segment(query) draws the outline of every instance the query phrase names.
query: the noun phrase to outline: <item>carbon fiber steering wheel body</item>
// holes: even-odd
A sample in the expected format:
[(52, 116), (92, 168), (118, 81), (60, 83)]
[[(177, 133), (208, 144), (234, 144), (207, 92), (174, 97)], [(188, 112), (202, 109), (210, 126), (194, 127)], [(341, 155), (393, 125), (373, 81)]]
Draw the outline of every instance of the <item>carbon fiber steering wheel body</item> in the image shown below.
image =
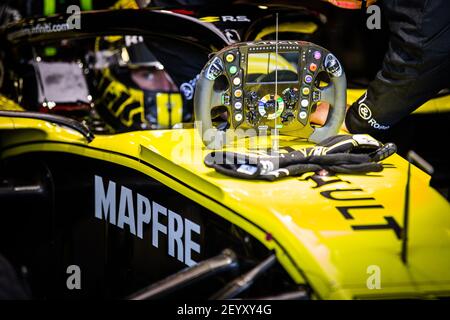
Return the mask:
[[(337, 133), (345, 118), (346, 106), (346, 80), (344, 70), (335, 56), (327, 50), (312, 43), (300, 41), (278, 41), (278, 49), (275, 41), (261, 41), (235, 44), (225, 48), (214, 55), (203, 69), (197, 82), (194, 100), (194, 110), (196, 122), (204, 143), (210, 149), (220, 149), (230, 138), (268, 133), (275, 128), (282, 134), (303, 138), (313, 142), (318, 142)], [(330, 111), (323, 127), (313, 127), (310, 123), (310, 118), (314, 105), (320, 101), (329, 102)], [(231, 130), (223, 131), (217, 129), (212, 125), (211, 111), (218, 106), (226, 107)], [(326, 73), (331, 81), (324, 87), (319, 86), (320, 73)]]

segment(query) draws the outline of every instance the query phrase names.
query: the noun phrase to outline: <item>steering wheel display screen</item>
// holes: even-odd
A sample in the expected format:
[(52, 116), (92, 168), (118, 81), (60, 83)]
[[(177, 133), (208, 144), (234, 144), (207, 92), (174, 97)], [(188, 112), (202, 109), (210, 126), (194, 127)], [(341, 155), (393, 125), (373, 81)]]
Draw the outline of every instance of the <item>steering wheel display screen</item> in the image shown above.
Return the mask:
[(278, 68), (277, 81), (280, 82), (294, 82), (298, 81), (298, 74), (297, 70), (299, 62), (299, 52), (284, 52), (276, 54), (275, 52), (271, 52), (267, 53), (248, 53), (247, 72), (247, 76), (246, 81), (249, 83), (271, 83), (275, 82), (275, 72)]

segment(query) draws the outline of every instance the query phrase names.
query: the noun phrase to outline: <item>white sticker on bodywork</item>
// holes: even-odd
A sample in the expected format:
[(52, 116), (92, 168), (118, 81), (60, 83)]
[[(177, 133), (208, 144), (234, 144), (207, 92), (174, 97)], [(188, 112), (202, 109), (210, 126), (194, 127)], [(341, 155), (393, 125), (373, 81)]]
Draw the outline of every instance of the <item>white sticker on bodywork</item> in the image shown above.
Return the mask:
[(177, 259), (188, 266), (192, 266), (197, 263), (192, 258), (192, 252), (201, 253), (201, 245), (192, 239), (193, 233), (201, 235), (201, 226), (187, 218), (183, 218), (181, 215), (150, 199), (123, 186), (121, 186), (112, 181), (105, 180), (100, 176), (95, 175), (94, 181), (95, 187), (95, 216), (97, 219), (104, 220), (124, 230), (128, 230), (134, 235), (142, 239), (144, 227), (151, 232), (151, 245), (157, 248), (167, 248), (167, 254)]

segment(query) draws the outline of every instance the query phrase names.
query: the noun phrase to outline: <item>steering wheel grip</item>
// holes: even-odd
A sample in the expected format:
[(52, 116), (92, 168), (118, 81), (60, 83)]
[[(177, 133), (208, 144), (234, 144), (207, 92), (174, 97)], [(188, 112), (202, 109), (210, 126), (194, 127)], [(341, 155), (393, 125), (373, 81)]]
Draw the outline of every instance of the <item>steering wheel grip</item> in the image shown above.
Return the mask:
[(330, 103), (330, 107), (326, 122), (322, 127), (315, 128), (314, 132), (311, 135), (308, 140), (313, 142), (318, 143), (328, 137), (335, 135), (339, 132), (341, 126), (345, 119), (346, 113), (346, 86), (347, 88), (346, 79), (345, 73), (341, 68), (342, 72), (339, 76), (334, 75), (329, 72), (330, 78), (332, 84), (331, 86), (333, 90), (334, 101), (326, 101)]
[(213, 126), (211, 116), (211, 102), (214, 91), (213, 87), (214, 85), (214, 80), (208, 79), (205, 75), (206, 68), (204, 68), (201, 73), (196, 85), (196, 89), (194, 97), (194, 105), (195, 127), (200, 132), (203, 143), (209, 149), (218, 149), (223, 146), (225, 137), (225, 132), (217, 129)]

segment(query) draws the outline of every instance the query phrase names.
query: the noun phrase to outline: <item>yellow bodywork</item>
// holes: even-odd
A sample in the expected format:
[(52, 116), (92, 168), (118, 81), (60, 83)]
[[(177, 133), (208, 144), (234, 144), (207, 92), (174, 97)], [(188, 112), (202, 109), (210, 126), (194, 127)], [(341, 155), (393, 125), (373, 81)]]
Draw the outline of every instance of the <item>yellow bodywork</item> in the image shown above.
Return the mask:
[[(1, 117), (0, 124), (2, 158), (36, 151), (65, 152), (116, 163), (136, 170), (154, 178), (250, 233), (268, 248), (275, 250), (278, 259), (296, 283), (306, 283), (312, 287), (315, 298), (329, 299), (380, 298), (432, 298), (450, 295), (450, 204), (429, 186), (430, 177), (416, 167), (412, 167), (408, 265), (403, 264), (400, 258), (401, 242), (393, 230), (354, 231), (352, 226), (385, 224), (388, 216), (403, 225), (404, 196), (407, 170), (407, 162), (396, 154), (384, 161), (386, 167), (383, 172), (365, 175), (340, 175), (336, 177), (323, 177), (322, 181), (341, 180), (318, 187), (309, 173), (299, 177), (291, 177), (275, 182), (251, 181), (235, 179), (217, 173), (203, 164), (203, 158), (209, 151), (204, 149), (199, 136), (194, 129), (142, 131), (115, 135), (97, 136), (90, 144), (77, 131), (41, 120)], [(296, 148), (306, 145), (290, 137), (281, 137), (279, 146)], [(349, 210), (353, 219), (346, 219), (338, 208), (344, 206), (374, 206), (370, 208)], [(323, 196), (325, 191), (349, 189), (354, 191), (334, 191), (332, 200)], [(256, 144), (260, 148), (272, 145), (269, 138)], [(227, 149), (248, 152), (248, 144)], [(373, 281), (373, 271), (379, 274), (379, 289)], [(146, 163), (156, 166), (159, 170), (154, 169)]]
[(25, 111), (22, 107), (15, 102), (1, 95), (0, 96), (0, 111)]
[[(313, 22), (307, 21), (296, 21), (298, 22), (284, 23), (280, 24), (278, 30), (279, 33), (287, 32), (300, 33), (311, 34), (315, 32), (318, 28), (317, 24)], [(268, 35), (275, 34), (276, 30), (276, 26), (270, 26), (262, 29), (257, 35), (254, 40), (260, 40)]]

